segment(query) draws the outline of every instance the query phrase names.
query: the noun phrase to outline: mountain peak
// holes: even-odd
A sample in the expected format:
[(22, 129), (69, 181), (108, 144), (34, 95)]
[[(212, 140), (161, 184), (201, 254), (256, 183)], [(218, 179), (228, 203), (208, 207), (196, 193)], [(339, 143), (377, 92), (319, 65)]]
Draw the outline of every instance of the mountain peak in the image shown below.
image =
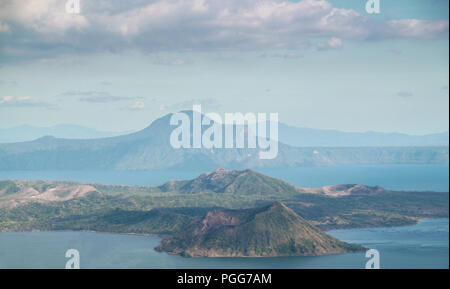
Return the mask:
[(283, 202), (279, 201), (276, 201), (274, 202), (267, 208), (272, 209), (285, 209), (290, 210)]
[(166, 191), (174, 190), (176, 188), (178, 192), (189, 194), (201, 193), (203, 192), (224, 193), (248, 195), (253, 194), (263, 195), (270, 194), (277, 194), (296, 193), (297, 189), (293, 186), (281, 180), (273, 178), (252, 170), (229, 170), (221, 168), (208, 173), (203, 174), (193, 180), (187, 181), (178, 181), (167, 183), (160, 187), (161, 190)]
[(51, 141), (56, 139), (57, 138), (51, 135), (46, 135), (41, 137), (37, 139), (36, 140), (36, 141), (41, 142), (46, 142)]
[(224, 176), (232, 174), (235, 174), (236, 171), (232, 170), (228, 170), (223, 168), (219, 168), (209, 173), (207, 173), (207, 175)]
[(360, 251), (362, 247), (342, 242), (326, 234), (306, 221), (280, 202), (275, 202), (270, 205), (262, 208), (235, 210), (215, 210), (208, 213), (202, 218), (191, 223), (186, 229), (163, 241), (157, 249), (171, 253), (194, 257), (242, 257), (246, 256), (257, 257), (284, 256), (307, 256)]

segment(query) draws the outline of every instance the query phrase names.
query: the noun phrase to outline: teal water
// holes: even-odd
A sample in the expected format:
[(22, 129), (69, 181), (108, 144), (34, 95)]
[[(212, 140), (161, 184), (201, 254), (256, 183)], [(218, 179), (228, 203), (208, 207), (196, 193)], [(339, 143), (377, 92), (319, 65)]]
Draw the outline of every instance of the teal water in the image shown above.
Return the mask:
[[(64, 268), (67, 261), (65, 254), (66, 250), (73, 248), (80, 252), (80, 268), (363, 268), (367, 259), (364, 253), (341, 254), (311, 257), (255, 258), (186, 258), (156, 252), (152, 249), (159, 244), (160, 238), (153, 236), (144, 236), (109, 234), (86, 232), (25, 232), (21, 233), (0, 233), (0, 268)], [(368, 248), (377, 249), (380, 253), (380, 262), (381, 268), (449, 268), (449, 219), (435, 219), (421, 221), (417, 225), (404, 227), (365, 229), (335, 230), (328, 233), (344, 241), (360, 244)]]
[[(449, 192), (449, 165), (376, 165), (374, 166), (351, 166), (329, 167), (309, 167), (274, 169), (259, 169), (258, 171), (283, 180), (296, 186), (309, 187), (319, 187), (327, 185), (344, 184), (355, 184), (378, 185), (390, 190), (438, 191)], [(159, 185), (169, 180), (184, 180), (194, 178), (205, 172), (192, 170), (161, 170), (157, 171), (0, 171), (0, 180), (7, 179), (35, 180), (39, 179), (52, 180), (69, 180), (83, 182), (92, 182), (106, 184), (149, 185)]]

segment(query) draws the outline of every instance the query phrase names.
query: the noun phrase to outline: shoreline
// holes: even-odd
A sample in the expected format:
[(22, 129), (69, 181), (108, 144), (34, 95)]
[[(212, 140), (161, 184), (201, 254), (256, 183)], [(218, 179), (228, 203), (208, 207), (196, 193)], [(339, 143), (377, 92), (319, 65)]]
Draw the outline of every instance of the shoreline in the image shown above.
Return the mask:
[[(111, 234), (123, 235), (140, 236), (144, 236), (157, 237), (161, 239), (167, 238), (171, 234), (147, 233), (143, 233), (121, 232), (111, 232), (88, 230), (35, 230), (13, 231), (4, 231), (0, 230), (0, 233), (21, 233), (44, 232), (84, 232), (88, 233)], [(363, 229), (389, 228), (393, 228), (408, 227), (416, 225), (420, 222), (427, 220), (431, 220), (446, 219), (450, 220), (450, 216), (448, 217), (424, 218), (418, 218), (414, 223), (397, 226), (369, 226), (357, 227), (341, 228), (321, 230), (326, 233), (330, 231), (346, 230)]]

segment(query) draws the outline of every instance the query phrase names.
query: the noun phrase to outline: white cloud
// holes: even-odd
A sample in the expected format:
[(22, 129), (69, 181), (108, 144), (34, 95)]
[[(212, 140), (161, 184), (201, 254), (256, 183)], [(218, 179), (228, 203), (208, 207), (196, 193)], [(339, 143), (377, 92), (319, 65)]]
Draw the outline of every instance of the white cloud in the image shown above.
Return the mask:
[(66, 1), (54, 0), (24, 0), (20, 1), (2, 0), (2, 8), (0, 12), (0, 31), (7, 29), (13, 35), (4, 42), (2, 51), (23, 50), (33, 50), (33, 44), (45, 43), (47, 47), (56, 47), (61, 50), (54, 53), (81, 51), (136, 49), (148, 51), (165, 51), (231, 49), (303, 49), (319, 39), (340, 39), (324, 45), (329, 48), (337, 48), (347, 39), (363, 40), (370, 38), (374, 39), (395, 38), (413, 38), (426, 39), (440, 37), (448, 37), (448, 20), (432, 21), (409, 19), (384, 22), (372, 18), (366, 14), (362, 14), (350, 9), (337, 9), (325, 0), (304, 0), (297, 2), (281, 0), (155, 0), (150, 2), (142, 0), (119, 1), (113, 0), (82, 1), (81, 14), (66, 14), (64, 5)]
[(79, 100), (84, 102), (97, 103), (104, 103), (121, 101), (125, 100), (129, 100), (140, 99), (140, 97), (134, 97), (122, 96), (112, 95), (109, 93), (105, 91), (69, 91), (61, 94), (60, 96), (64, 97), (66, 96), (73, 97), (71, 96), (79, 97)]
[(130, 106), (128, 106), (120, 108), (121, 110), (128, 111), (141, 111), (145, 110), (146, 107), (144, 102), (142, 101), (136, 101)]
[(176, 66), (185, 64), (185, 61), (182, 59), (176, 58), (174, 59), (158, 58), (153, 61), (153, 64), (161, 65)]
[(145, 103), (141, 101), (137, 101), (132, 105), (132, 109), (136, 110), (140, 110), (145, 108)]
[(18, 96), (18, 97), (7, 95), (9, 96), (3, 96), (0, 100), (0, 108), (5, 107), (35, 107), (52, 108), (55, 106), (47, 102), (41, 101), (30, 96)]
[(193, 105), (195, 105), (199, 104), (206, 109), (213, 110), (218, 110), (221, 106), (220, 102), (217, 99), (213, 98), (207, 98), (203, 99), (191, 99), (182, 101), (175, 103), (168, 103), (160, 104), (159, 108), (161, 109), (159, 110), (174, 111), (187, 110), (191, 110)]
[(443, 35), (441, 36), (448, 35), (449, 27), (449, 20), (431, 21), (427, 20), (407, 19), (402, 20), (392, 20), (387, 23), (388, 27), (385, 32), (393, 37), (408, 38), (416, 38), (420, 39), (435, 38), (438, 36)]
[(338, 38), (334, 37), (332, 37), (326, 42), (320, 42), (317, 47), (319, 51), (320, 50), (324, 50), (337, 49), (342, 47), (342, 40)]
[(0, 99), (0, 105), (6, 103), (13, 101), (14, 97), (12, 96), (4, 96), (4, 97)]
[(17, 24), (40, 33), (46, 34), (63, 33), (70, 29), (80, 30), (89, 26), (89, 23), (86, 16), (79, 14), (68, 14), (65, 10), (65, 1), (55, 0), (41, 0), (37, 1), (33, 0), (23, 0), (19, 1), (13, 0), (4, 0), (2, 3), (2, 8), (0, 12), (0, 20)]

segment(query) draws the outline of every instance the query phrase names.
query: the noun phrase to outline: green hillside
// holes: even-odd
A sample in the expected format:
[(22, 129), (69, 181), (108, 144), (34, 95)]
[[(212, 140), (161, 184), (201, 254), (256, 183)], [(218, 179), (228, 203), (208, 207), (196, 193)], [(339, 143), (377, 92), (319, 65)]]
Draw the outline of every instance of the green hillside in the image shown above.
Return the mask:
[(363, 250), (361, 246), (344, 243), (326, 234), (306, 221), (279, 201), (261, 208), (238, 210), (215, 210), (208, 213), (202, 218), (194, 221), (180, 232), (162, 242), (157, 248), (158, 250), (190, 257), (261, 257), (284, 256), (308, 256), (349, 252)]
[[(204, 216), (207, 212), (218, 208), (237, 209), (253, 208), (266, 206), (276, 201), (281, 201), (307, 221), (321, 229), (330, 229), (410, 225), (415, 223), (421, 218), (444, 218), (449, 216), (448, 193), (424, 192), (398, 192), (357, 185), (332, 186), (327, 188), (307, 190), (289, 185), (285, 182), (250, 170), (236, 171), (220, 169), (191, 180), (169, 182), (159, 187), (109, 185), (54, 181), (0, 181), (0, 231), (57, 230), (90, 230), (103, 232), (161, 234), (177, 232), (193, 220)], [(330, 192), (336, 196), (324, 194)]]
[(202, 175), (197, 178), (190, 181), (171, 181), (159, 187), (162, 191), (174, 191), (185, 194), (192, 194), (208, 192), (221, 193), (242, 194), (253, 195), (251, 194), (270, 195), (277, 195), (289, 193), (296, 193), (297, 189), (293, 186), (281, 180), (270, 177), (249, 169), (241, 171), (233, 170), (218, 169), (214, 171)]

